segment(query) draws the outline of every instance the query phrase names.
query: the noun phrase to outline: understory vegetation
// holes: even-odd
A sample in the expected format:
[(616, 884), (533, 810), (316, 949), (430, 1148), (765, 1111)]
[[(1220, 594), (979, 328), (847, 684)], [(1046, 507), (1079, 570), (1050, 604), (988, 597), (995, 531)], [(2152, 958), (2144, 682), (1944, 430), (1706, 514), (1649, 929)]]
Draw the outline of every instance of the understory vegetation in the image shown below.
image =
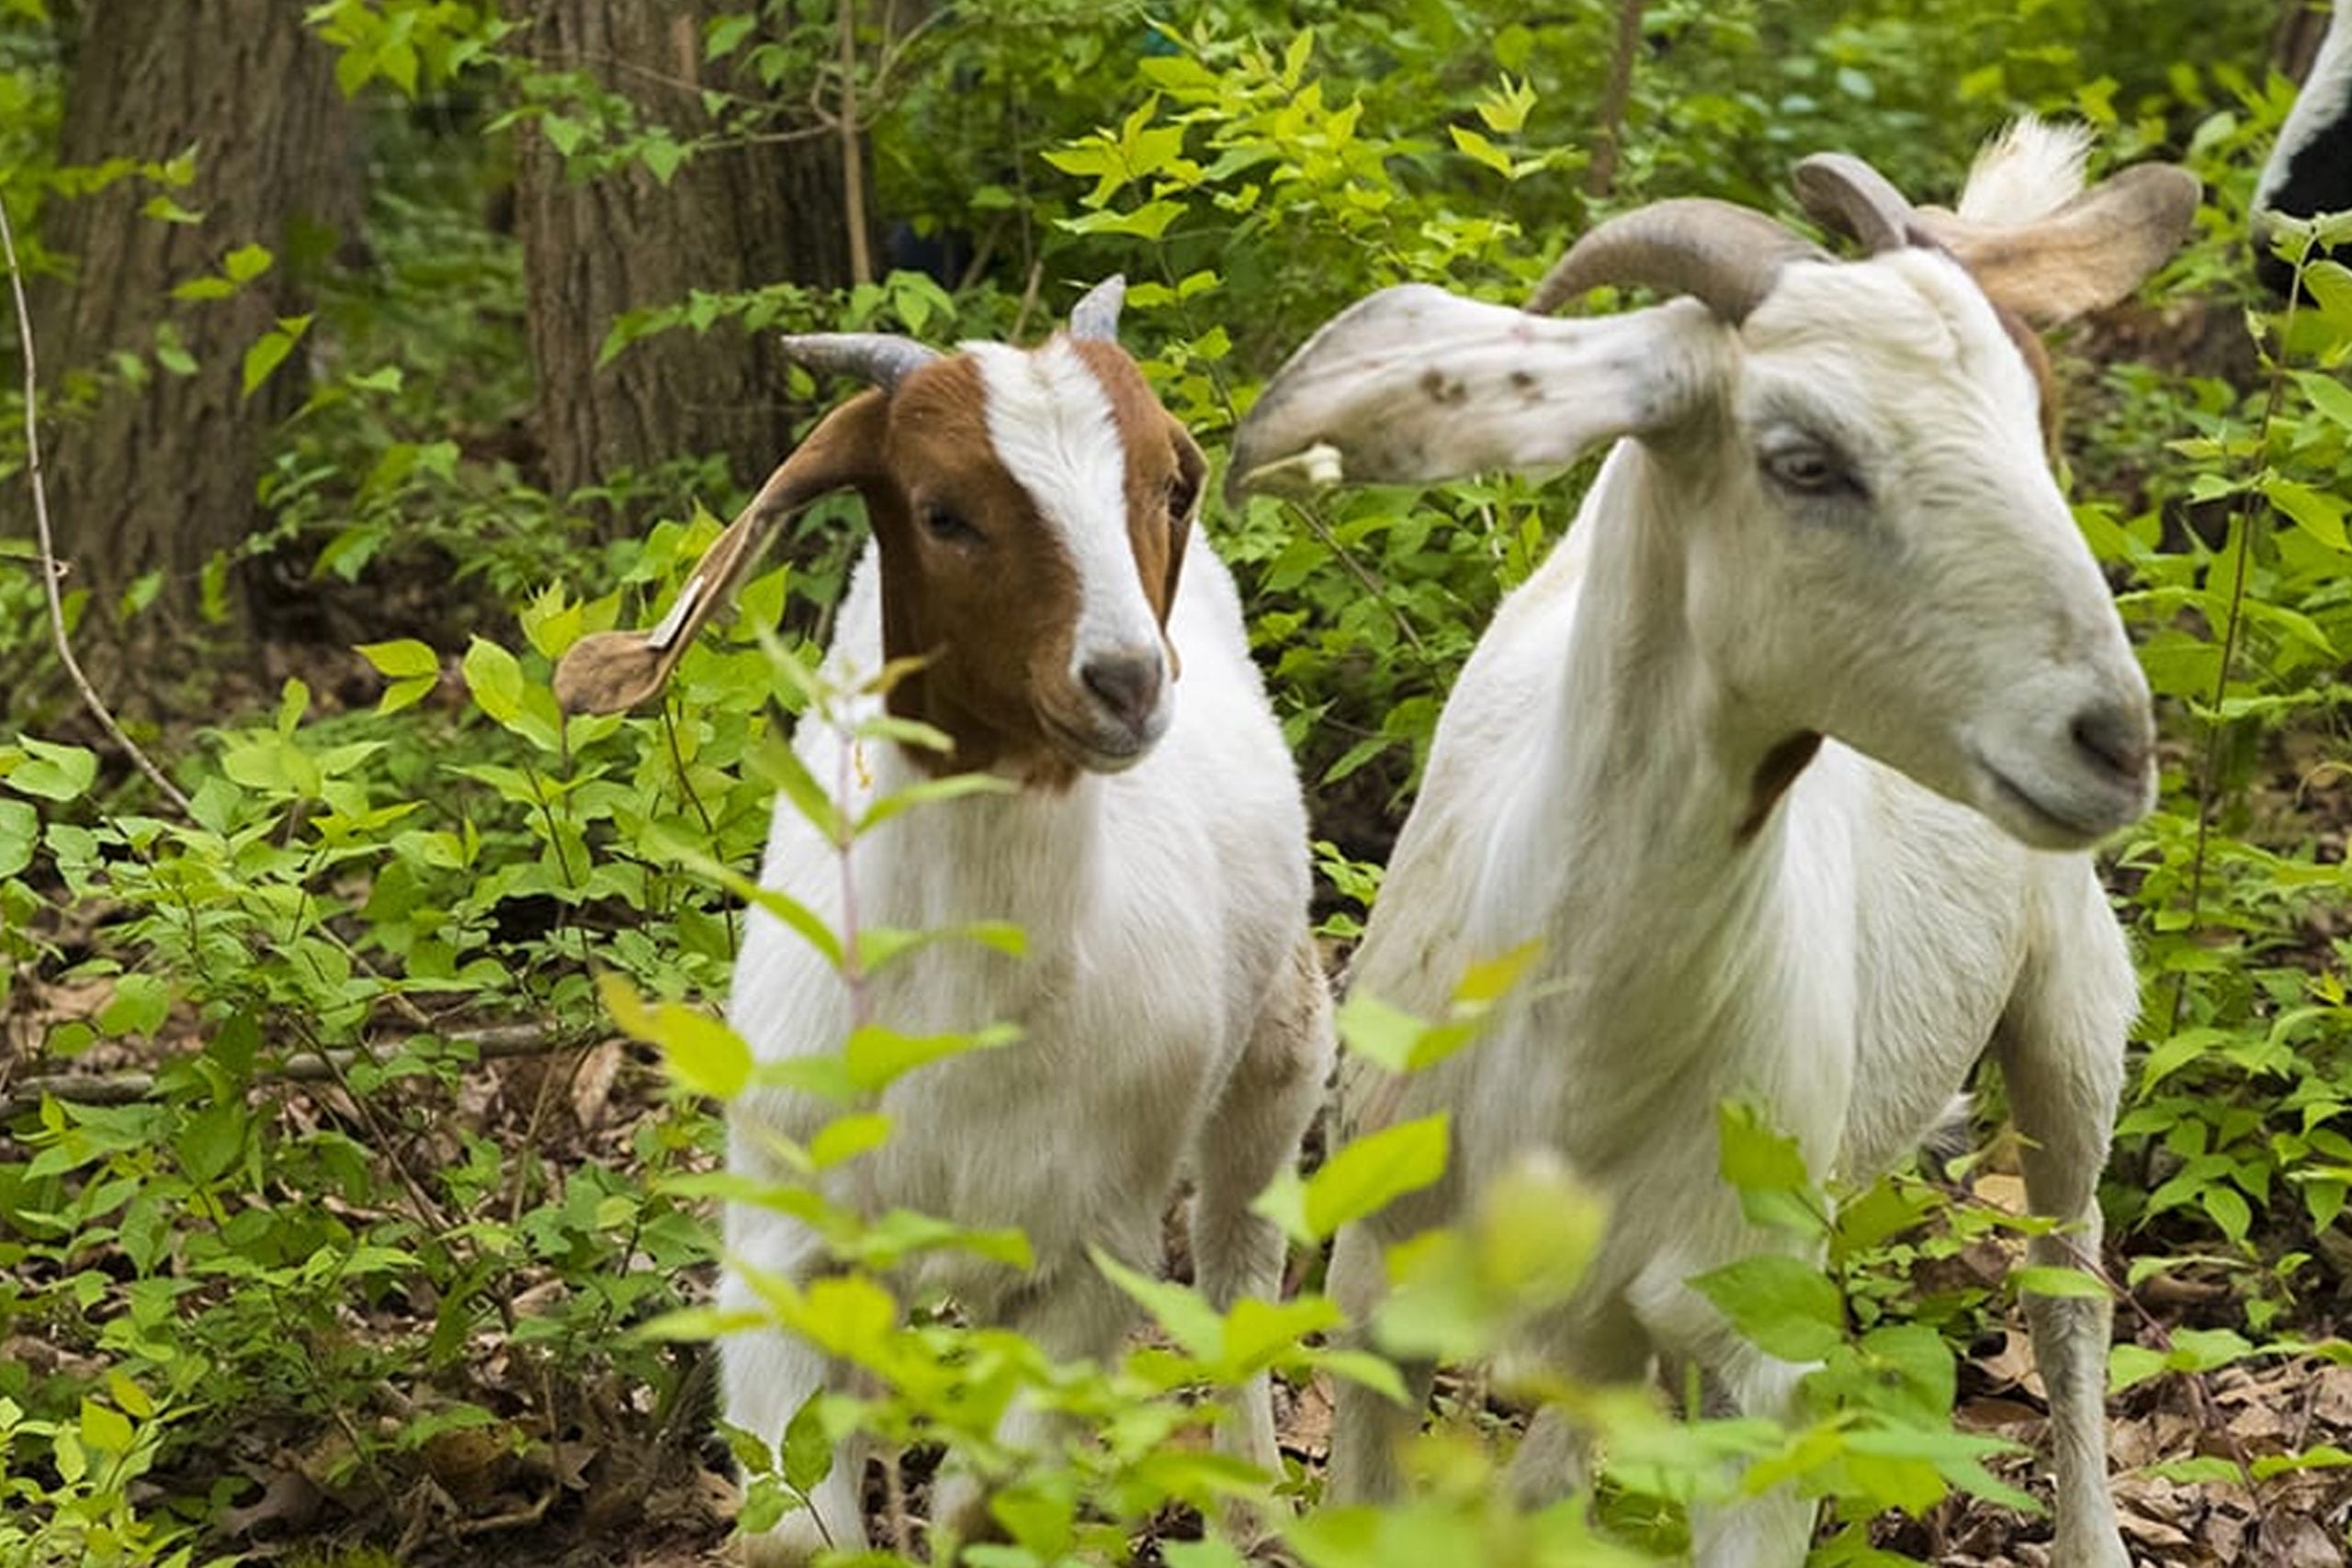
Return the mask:
[[(941, 1055), (1002, 1043), (893, 1032), (887, 1018), (797, 1085), (840, 1107), (789, 1190), (747, 1192), (722, 1172), (719, 1104), (763, 1079), (718, 1021), (750, 881), (779, 793), (846, 846), (860, 821), (782, 743), (794, 723), (845, 724), (843, 697), (812, 673), (862, 523), (853, 503), (813, 507), (786, 528), (738, 615), (689, 652), (658, 710), (568, 717), (549, 686), (554, 661), (594, 631), (651, 625), (747, 493), (722, 457), (685, 448), (560, 493), (532, 432), (576, 390), (533, 377), (527, 276), (513, 209), (519, 146), (560, 159), (565, 179), (650, 181), (848, 117), (865, 133), (858, 191), (888, 235), (871, 277), (845, 287), (780, 278), (651, 303), (589, 325), (607, 368), (668, 340), (868, 328), (1033, 341), (1114, 272), (1130, 281), (1123, 336), (1222, 477), (1224, 446), (1265, 377), (1306, 333), (1368, 290), (1406, 280), (1512, 301), (1597, 217), (1675, 195), (1719, 195), (1792, 216), (1787, 172), (1826, 148), (1866, 156), (1921, 199), (1950, 199), (1976, 144), (2034, 109), (2088, 121), (2096, 170), (2154, 156), (2185, 163), (2205, 185), (2190, 246), (2133, 301), (2053, 343), (2075, 515), (2107, 570), (2162, 707), (2162, 802), (2104, 852), (2144, 978), (2132, 1067), (2104, 1198), (2119, 1495), (2128, 1536), (2149, 1562), (2345, 1562), (2352, 1526), (2352, 275), (2296, 231), (2304, 290), (2291, 308), (2256, 295), (2245, 208), (2292, 95), (2266, 57), (2276, 8), (2254, 0), (1570, 0), (1535, 21), (1486, 0), (971, 1), (711, 11), (689, 62), (724, 64), (761, 94), (709, 91), (690, 126), (534, 50), (550, 7), (461, 0), (329, 0), (307, 7), (365, 152), (365, 213), (334, 261), (284, 255), (256, 234), (175, 282), (174, 310), (208, 308), (300, 266), (316, 290), (307, 313), (263, 316), (232, 360), (243, 396), (294, 379), (254, 478), (263, 525), (209, 568), (164, 653), (95, 661), (129, 746), (92, 719), (51, 625), (33, 449), (107, 400), (198, 372), (167, 314), (151, 339), (100, 364), (0, 352), (0, 1565), (710, 1560), (739, 1512), (747, 1523), (801, 1505), (840, 1432), (879, 1438), (876, 1562), (922, 1561), (928, 1479), (948, 1452), (999, 1484), (981, 1568), (1136, 1561), (1201, 1568), (1243, 1561), (1221, 1524), (1238, 1500), (1311, 1568), (1672, 1562), (1687, 1506), (1781, 1479), (1824, 1499), (1819, 1564), (2039, 1562), (2041, 1412), (2018, 1292), (2084, 1288), (2064, 1270), (2021, 1270), (2026, 1216), (1996, 1079), (1979, 1085), (1973, 1152), (1858, 1191), (1808, 1190), (1792, 1146), (1739, 1106), (1725, 1106), (1724, 1169), (1759, 1222), (1826, 1237), (1828, 1270), (1742, 1264), (1702, 1283), (1741, 1331), (1775, 1354), (1815, 1361), (1805, 1419), (1792, 1429), (1702, 1412), (1694, 1391), (1530, 1386), (1450, 1372), (1419, 1457), (1425, 1483), (1385, 1511), (1320, 1506), (1334, 1379), (1395, 1386), (1389, 1354), (1437, 1355), (1465, 1369), (1572, 1288), (1607, 1216), (1569, 1174), (1531, 1168), (1395, 1262), (1402, 1285), (1359, 1347), (1324, 1294), (1319, 1247), (1345, 1222), (1437, 1178), (1443, 1126), (1412, 1122), (1314, 1156), (1265, 1199), (1294, 1242), (1294, 1294), (1218, 1314), (1184, 1282), (1129, 1274), (1144, 1328), (1118, 1365), (1057, 1366), (1018, 1337), (899, 1297), (887, 1272), (925, 1248), (1017, 1263), (1023, 1239), (831, 1205), (819, 1179), (891, 1136), (879, 1090)], [(1315, 502), (1212, 502), (1207, 531), (1238, 577), (1268, 683), (1308, 784), (1322, 933), (1337, 959), (1376, 893), (1442, 700), (1498, 599), (1543, 558), (1578, 486), (1489, 480)], [(865, 1373), (866, 1392), (811, 1403), (777, 1453), (714, 1428), (708, 1304), (720, 1198), (755, 1198), (816, 1219), (841, 1261), (809, 1290), (768, 1292), (767, 1314)], [(194, 222), (181, 198), (209, 147), (123, 147), (105, 166), (61, 163), (81, 6), (0, 0), (0, 186), (20, 271), (34, 284), (77, 277), (44, 217), (128, 181), (154, 225)], [(1501, 1501), (1499, 1470), (1541, 1399), (1564, 1400), (1604, 1438), (1591, 1495), (1532, 1517)], [(1404, 1020), (1360, 999), (1341, 1009), (1347, 1047), (1394, 1067), (1474, 1049), (1479, 1011), (1511, 983), (1507, 963), (1465, 976), (1452, 1015)], [(1270, 1366), (1286, 1472), (1259, 1478), (1216, 1454), (1205, 1437), (1220, 1400)], [(138, 626), (156, 571), (100, 596), (82, 571), (54, 580), (76, 641)], [(1017, 934), (812, 931), (851, 983), (929, 942)], [(1051, 1454), (1001, 1450), (996, 1417), (1016, 1397), (1071, 1413), (1078, 1436)], [(791, 418), (814, 422), (827, 389), (795, 373)]]

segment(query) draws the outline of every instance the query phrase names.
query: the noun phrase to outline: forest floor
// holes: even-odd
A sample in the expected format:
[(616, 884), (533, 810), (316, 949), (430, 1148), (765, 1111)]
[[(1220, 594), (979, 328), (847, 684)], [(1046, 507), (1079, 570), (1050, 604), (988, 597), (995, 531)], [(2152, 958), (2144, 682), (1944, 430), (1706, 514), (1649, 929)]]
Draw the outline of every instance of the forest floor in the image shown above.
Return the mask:
[[(549, 1398), (537, 1359), (503, 1336), (484, 1337), (458, 1394), (512, 1416), (512, 1427), (456, 1431), (424, 1445), (407, 1466), (353, 1475), (350, 1436), (340, 1425), (256, 1414), (214, 1450), (178, 1454), (172, 1480), (237, 1473), (252, 1481), (222, 1520), (226, 1544), (257, 1561), (306, 1561), (357, 1540), (396, 1544), (401, 1562), (418, 1564), (682, 1564), (719, 1562), (737, 1498), (721, 1447), (709, 1437), (708, 1372), (688, 1372), (679, 1409), (657, 1413), (645, 1391), (613, 1383), (560, 1390), (554, 1437), (537, 1414)], [(2312, 1355), (2151, 1380), (2113, 1399), (2109, 1409), (2116, 1495), (2126, 1536), (2140, 1562), (2180, 1568), (2325, 1568), (2345, 1562), (2340, 1543), (2352, 1527), (2352, 1369)], [(616, 1038), (581, 1050), (488, 1061), (432, 1111), (520, 1151), (528, 1137), (553, 1170), (626, 1166), (644, 1119), (666, 1114), (662, 1068)], [(2018, 1316), (1994, 1306), (1991, 1325), (1962, 1362), (1957, 1422), (1966, 1431), (2014, 1440), (2026, 1450), (1993, 1466), (2005, 1481), (2048, 1498), (2034, 1451), (2044, 1438), (2046, 1404)], [(1926, 1562), (1964, 1568), (2051, 1568), (2047, 1519), (1957, 1497), (1914, 1519), (1884, 1518), (1873, 1529), (1882, 1543)], [(2187, 1258), (2145, 1279), (2119, 1308), (2118, 1337), (2163, 1350), (2182, 1329), (2239, 1325), (2242, 1305), (2228, 1269)], [(0, 1026), (1, 1060), (21, 1065), (50, 1026), (103, 1006), (105, 987), (48, 987), (24, 986)], [(1974, 1240), (1914, 1276), (1914, 1291), (1996, 1290), (2021, 1249), (1996, 1235)], [(1330, 1416), (1329, 1390), (1319, 1385), (1277, 1391), (1283, 1451), (1312, 1472), (1327, 1459)], [(352, 1333), (415, 1343), (430, 1329), (428, 1302), (407, 1322), (395, 1305), (353, 1313)], [(332, 1124), (354, 1113), (335, 1086), (288, 1085), (287, 1115)], [(345, 1422), (397, 1422), (434, 1391), (388, 1385)], [(2340, 1332), (2335, 1301), (2303, 1300), (2278, 1328), (2315, 1342)], [(2177, 1240), (2158, 1235), (2111, 1239), (2109, 1266), (2121, 1280), (2135, 1255), (2181, 1258)], [(2014, 1211), (2023, 1200), (2015, 1176), (1982, 1169), (1967, 1179), (1976, 1200)], [(102, 1044), (78, 1068), (101, 1075), (141, 1066), (128, 1045)], [(55, 1348), (23, 1340), (0, 1348), (45, 1371), (74, 1371)], [(513, 1312), (526, 1318), (567, 1287), (554, 1273), (512, 1298)], [(1444, 1390), (1457, 1407), (1486, 1401), (1482, 1384), (1454, 1380)], [(910, 1463), (908, 1495), (921, 1507), (924, 1464)], [(2312, 1468), (2276, 1470), (2289, 1453)], [(876, 1513), (876, 1539), (890, 1539), (891, 1524)], [(1159, 1560), (1147, 1537), (1137, 1561)], [(1181, 1240), (1169, 1261), (1182, 1271)]]

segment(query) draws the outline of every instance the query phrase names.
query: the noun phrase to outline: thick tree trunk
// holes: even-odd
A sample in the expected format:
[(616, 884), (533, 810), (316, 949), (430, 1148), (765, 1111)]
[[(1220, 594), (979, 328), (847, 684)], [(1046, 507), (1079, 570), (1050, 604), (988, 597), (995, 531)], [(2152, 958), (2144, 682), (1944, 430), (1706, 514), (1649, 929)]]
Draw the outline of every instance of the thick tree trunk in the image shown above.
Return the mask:
[[(552, 481), (559, 494), (611, 479), (619, 470), (700, 454), (725, 453), (741, 485), (755, 485), (782, 457), (791, 437), (785, 366), (773, 348), (726, 325), (703, 334), (675, 329), (636, 342), (602, 367), (595, 357), (614, 321), (628, 310), (683, 302), (693, 290), (725, 292), (785, 281), (834, 287), (850, 280), (841, 142), (830, 134), (702, 152), (663, 184), (640, 165), (585, 181), (571, 176), (560, 153), (536, 130), (526, 135), (519, 185), (532, 349), (540, 385), (539, 420)], [(772, 90), (735, 80), (727, 62), (705, 62), (704, 25), (713, 14), (743, 6), (709, 0), (651, 6), (636, 0), (530, 0), (530, 52), (546, 66), (584, 71), (686, 140), (708, 125), (698, 94), (706, 86), (769, 96)]]
[[(154, 608), (135, 625), (141, 645), (176, 639), (193, 621), (206, 562), (247, 538), (256, 524), (255, 479), (268, 433), (301, 396), (299, 354), (250, 398), (242, 389), (243, 355), (280, 317), (301, 312), (299, 258), (319, 256), (327, 232), (358, 216), (346, 110), (333, 78), (333, 53), (301, 28), (302, 6), (281, 0), (175, 0), (167, 6), (98, 4), (85, 6), (61, 136), (61, 162), (74, 167), (120, 158), (161, 162), (195, 149), (194, 184), (169, 195), (200, 221), (166, 221), (141, 212), (157, 188), (134, 177), (48, 209), (45, 239), (74, 265), (72, 277), (42, 286), (36, 310), (46, 396), (54, 411), (70, 384), (95, 371), (95, 393), (86, 410), (63, 408), (47, 454), (52, 510), (77, 583), (96, 591), (90, 626), (102, 638), (121, 633), (109, 610), (128, 584), (153, 570), (164, 579)], [(273, 252), (273, 267), (229, 299), (175, 300), (174, 286), (219, 270), (226, 254), (251, 243)], [(157, 355), (159, 328), (175, 335), (196, 369), (175, 372)], [(144, 375), (124, 375), (121, 355), (138, 356)]]

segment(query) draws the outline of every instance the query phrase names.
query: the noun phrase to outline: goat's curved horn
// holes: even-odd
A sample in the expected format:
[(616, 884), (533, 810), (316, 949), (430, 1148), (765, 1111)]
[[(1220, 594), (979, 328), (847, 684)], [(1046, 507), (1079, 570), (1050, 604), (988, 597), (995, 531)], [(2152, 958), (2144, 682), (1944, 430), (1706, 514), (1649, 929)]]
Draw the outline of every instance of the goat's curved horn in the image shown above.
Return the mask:
[(1797, 164), (1793, 175), (1794, 190), (1806, 211), (1819, 222), (1860, 243), (1869, 255), (1901, 248), (1910, 242), (1915, 215), (1911, 204), (1887, 178), (1865, 161), (1849, 154), (1833, 152), (1810, 155)]
[(1564, 301), (1604, 283), (1645, 285), (1663, 291), (1689, 294), (1705, 303), (1717, 317), (1736, 326), (1769, 294), (1783, 264), (1795, 259), (1828, 259), (1826, 253), (1763, 214), (1713, 198), (1679, 198), (1656, 203), (1608, 220), (1583, 236), (1540, 282), (1524, 309), (1532, 313), (1549, 313)]
[(787, 358), (813, 371), (850, 376), (886, 389), (894, 388), (907, 374), (941, 357), (938, 351), (906, 337), (888, 333), (853, 333), (785, 335), (780, 344)]
[(1096, 285), (1072, 309), (1068, 330), (1071, 337), (1088, 340), (1114, 341), (1127, 285), (1123, 275), (1114, 275)]

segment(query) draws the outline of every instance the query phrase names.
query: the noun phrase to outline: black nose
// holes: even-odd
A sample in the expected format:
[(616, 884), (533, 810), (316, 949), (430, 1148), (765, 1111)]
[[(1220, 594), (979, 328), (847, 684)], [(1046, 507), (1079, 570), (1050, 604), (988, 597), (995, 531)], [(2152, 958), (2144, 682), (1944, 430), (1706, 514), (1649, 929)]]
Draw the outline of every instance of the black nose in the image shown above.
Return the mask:
[(2129, 782), (2144, 778), (2152, 760), (2154, 742), (2153, 719), (2144, 704), (2109, 704), (2086, 709), (2077, 715), (2071, 728), (2071, 737), (2081, 752), (2095, 765)]
[(1156, 651), (1147, 654), (1102, 656), (1088, 660), (1080, 670), (1083, 682), (1111, 714), (1131, 728), (1141, 728), (1156, 705), (1163, 679), (1161, 660)]

